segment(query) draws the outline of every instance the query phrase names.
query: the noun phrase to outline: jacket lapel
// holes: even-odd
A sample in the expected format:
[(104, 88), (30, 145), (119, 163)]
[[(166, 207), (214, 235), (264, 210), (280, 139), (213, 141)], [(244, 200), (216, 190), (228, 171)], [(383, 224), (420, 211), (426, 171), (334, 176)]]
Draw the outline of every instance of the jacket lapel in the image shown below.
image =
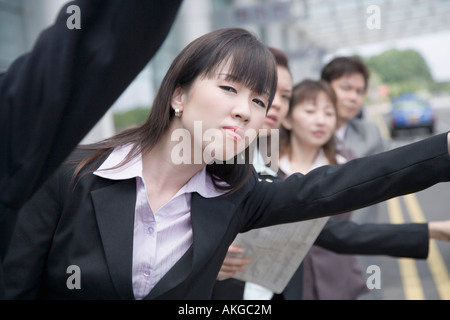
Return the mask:
[(134, 219), (136, 196), (136, 183), (134, 178), (127, 180), (120, 180), (111, 185), (91, 192), (97, 221), (110, 274), (114, 285), (121, 298), (129, 300), (134, 298), (132, 286), (132, 263)]
[(193, 232), (193, 244), (183, 257), (172, 267), (166, 275), (162, 278), (145, 299), (154, 299), (175, 288), (180, 284), (195, 270), (206, 263), (209, 259), (211, 252), (215, 252), (215, 248), (223, 241), (223, 237), (229, 226), (234, 210), (234, 205), (231, 198), (223, 196), (211, 199), (204, 198), (197, 193), (193, 193), (191, 201), (191, 220)]
[(191, 202), (191, 214), (194, 244), (194, 266), (198, 263), (204, 263), (204, 260), (208, 258), (211, 251), (220, 244), (228, 228), (233, 216), (235, 205), (232, 201), (233, 197), (226, 197), (222, 196), (214, 199), (206, 199), (197, 194), (194, 194)]
[[(345, 141), (346, 147), (351, 149), (354, 153), (356, 157), (360, 157), (367, 153), (367, 149), (371, 144), (371, 142), (367, 140), (371, 138), (367, 136), (365, 129), (361, 131), (359, 123), (352, 121), (348, 121), (348, 127)], [(363, 137), (363, 139), (360, 138)]]

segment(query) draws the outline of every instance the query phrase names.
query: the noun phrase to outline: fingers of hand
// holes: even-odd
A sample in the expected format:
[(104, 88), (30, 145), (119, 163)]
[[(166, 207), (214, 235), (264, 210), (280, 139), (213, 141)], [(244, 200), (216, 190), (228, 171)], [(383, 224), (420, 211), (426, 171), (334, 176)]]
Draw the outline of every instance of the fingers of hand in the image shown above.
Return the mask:
[(244, 258), (226, 257), (223, 263), (221, 270), (228, 271), (238, 271), (245, 270), (245, 268), (251, 260)]

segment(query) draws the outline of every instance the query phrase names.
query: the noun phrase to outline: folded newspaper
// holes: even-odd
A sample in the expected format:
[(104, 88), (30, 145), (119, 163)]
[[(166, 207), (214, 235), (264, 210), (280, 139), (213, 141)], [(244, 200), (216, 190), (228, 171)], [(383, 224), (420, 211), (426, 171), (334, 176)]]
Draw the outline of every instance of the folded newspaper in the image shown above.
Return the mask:
[(247, 266), (246, 270), (237, 273), (232, 277), (243, 281), (256, 283), (276, 293), (282, 292), (297, 269), (319, 234), (329, 217), (324, 217), (316, 219), (256, 229), (238, 235), (233, 244), (239, 246), (245, 250), (242, 256), (249, 258), (250, 262)]

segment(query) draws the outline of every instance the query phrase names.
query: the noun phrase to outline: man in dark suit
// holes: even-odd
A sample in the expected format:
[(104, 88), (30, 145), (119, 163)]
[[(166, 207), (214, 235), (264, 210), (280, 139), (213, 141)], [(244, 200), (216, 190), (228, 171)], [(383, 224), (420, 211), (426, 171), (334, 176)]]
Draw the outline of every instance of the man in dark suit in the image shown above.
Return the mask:
[[(13, 220), (15, 214), (37, 190), (102, 116), (149, 61), (164, 40), (178, 12), (182, 0), (170, 1), (135, 0), (131, 1), (104, 1), (78, 0), (65, 5), (53, 26), (42, 32), (32, 51), (18, 58), (4, 74), (0, 75), (0, 222), (0, 258), (6, 246), (10, 221), (6, 224), (4, 219)], [(66, 22), (69, 17), (67, 7), (71, 5), (79, 6), (81, 15), (81, 29), (69, 29)], [(0, 298), (3, 291), (0, 268)]]

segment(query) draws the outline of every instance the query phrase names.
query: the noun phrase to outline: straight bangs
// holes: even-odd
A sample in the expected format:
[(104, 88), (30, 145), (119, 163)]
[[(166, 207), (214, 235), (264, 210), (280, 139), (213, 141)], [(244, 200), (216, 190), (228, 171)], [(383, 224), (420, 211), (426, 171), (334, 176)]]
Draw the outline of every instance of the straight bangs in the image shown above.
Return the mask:
[[(267, 58), (262, 55), (255, 56), (245, 49), (240, 52), (234, 53), (233, 56), (229, 57), (229, 73), (226, 78), (228, 80), (239, 83), (250, 89), (258, 94), (267, 96), (268, 100), (268, 105), (267, 110), (269, 109), (273, 101), (277, 83), (277, 73), (276, 68), (271, 68), (271, 64), (267, 64)], [(220, 72), (222, 65), (206, 75), (209, 77), (214, 75), (212, 73)]]
[(295, 87), (293, 91), (292, 105), (290, 109), (290, 113), (294, 109), (295, 105), (300, 104), (306, 102), (311, 102), (315, 103), (316, 100), (318, 95), (321, 91), (321, 89), (315, 84), (311, 84), (313, 85), (309, 85), (299, 86), (297, 91)]
[(319, 94), (323, 93), (329, 98), (333, 105), (336, 110), (337, 99), (335, 94), (333, 90), (329, 84), (322, 80), (316, 81), (306, 79), (295, 86), (294, 85), (291, 101), (290, 100), (289, 114), (292, 114), (293, 108), (298, 104), (309, 101), (315, 103)]
[(225, 41), (218, 39), (211, 44), (211, 53), (208, 55), (209, 59), (203, 67), (202, 74), (209, 78), (213, 78), (226, 64), (229, 68), (228, 79), (242, 84), (258, 94), (265, 95), (268, 97), (268, 109), (272, 104), (276, 90), (277, 82), (277, 71), (275, 59), (269, 49), (260, 42), (251, 34), (246, 31), (244, 32), (248, 35), (244, 37), (242, 33), (238, 33), (239, 36), (232, 38)]

